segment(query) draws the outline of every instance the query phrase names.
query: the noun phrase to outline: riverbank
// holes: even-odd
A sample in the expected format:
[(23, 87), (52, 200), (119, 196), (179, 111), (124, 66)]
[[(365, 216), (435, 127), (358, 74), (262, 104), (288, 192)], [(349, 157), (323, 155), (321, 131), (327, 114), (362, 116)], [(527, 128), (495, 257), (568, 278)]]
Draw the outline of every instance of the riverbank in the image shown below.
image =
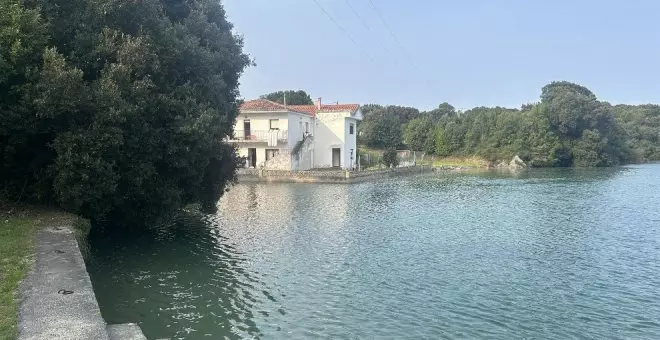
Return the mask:
[(87, 251), (87, 238), (90, 228), (89, 222), (77, 216), (54, 209), (9, 203), (3, 200), (0, 204), (0, 221), (3, 225), (0, 229), (0, 266), (0, 339), (144, 339), (139, 326), (134, 324), (106, 325), (101, 313), (83, 258), (83, 252)]
[(34, 265), (35, 259), (35, 244), (37, 233), (47, 225), (60, 225), (65, 224), (78, 225), (81, 231), (85, 229), (83, 221), (75, 216), (52, 209), (13, 204), (5, 201), (0, 201), (0, 243), (3, 247), (0, 247), (0, 339), (15, 339), (18, 334), (18, 322), (20, 298), (19, 290), (20, 284)]
[(238, 182), (260, 182), (303, 183), (329, 183), (348, 184), (361, 182), (396, 176), (413, 175), (432, 172), (436, 170), (434, 167), (422, 165), (417, 166), (401, 167), (391, 169), (387, 169), (362, 171), (351, 171), (331, 168), (327, 169), (316, 169), (301, 171), (273, 170), (261, 169), (239, 169), (237, 173)]

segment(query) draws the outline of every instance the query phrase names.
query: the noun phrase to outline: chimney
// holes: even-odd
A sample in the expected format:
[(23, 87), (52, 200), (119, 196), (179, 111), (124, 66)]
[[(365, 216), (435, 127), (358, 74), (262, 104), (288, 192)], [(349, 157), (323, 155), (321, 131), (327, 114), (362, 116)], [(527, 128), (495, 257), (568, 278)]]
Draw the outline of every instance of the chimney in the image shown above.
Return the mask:
[(316, 105), (318, 110), (322, 109), (321, 108), (322, 103), (322, 99), (320, 96), (317, 100), (317, 101)]

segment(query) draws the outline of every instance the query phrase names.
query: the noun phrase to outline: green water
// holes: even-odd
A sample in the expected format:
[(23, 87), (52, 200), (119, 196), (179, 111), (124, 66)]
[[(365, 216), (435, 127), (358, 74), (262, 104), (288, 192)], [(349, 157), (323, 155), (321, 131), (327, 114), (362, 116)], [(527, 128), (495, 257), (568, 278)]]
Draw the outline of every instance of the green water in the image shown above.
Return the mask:
[(96, 233), (90, 239), (91, 254), (88, 266), (104, 317), (109, 323), (138, 322), (149, 339), (168, 337), (194, 339), (242, 338), (285, 339), (331, 338), (343, 339), (538, 338), (550, 339), (591, 338), (660, 339), (660, 165), (645, 165), (611, 169), (583, 170), (534, 170), (513, 175), (496, 173), (424, 176), (350, 185), (244, 184), (235, 186), (219, 203), (219, 212), (214, 216), (186, 215), (171, 225), (122, 238)]

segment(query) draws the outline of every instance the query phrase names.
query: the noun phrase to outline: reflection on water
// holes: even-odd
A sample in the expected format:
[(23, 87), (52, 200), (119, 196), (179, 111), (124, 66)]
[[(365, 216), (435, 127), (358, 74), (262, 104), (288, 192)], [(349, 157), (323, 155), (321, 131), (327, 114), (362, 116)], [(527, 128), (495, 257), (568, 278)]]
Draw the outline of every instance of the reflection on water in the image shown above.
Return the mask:
[(111, 323), (139, 321), (148, 338), (262, 338), (267, 339), (362, 338), (660, 338), (660, 209), (660, 165), (648, 165), (613, 169), (551, 169), (513, 173), (441, 174), (350, 185), (260, 184), (237, 185), (220, 201), (217, 215), (184, 214), (171, 224), (121, 238), (98, 232), (92, 235), (89, 268), (104, 317)]
[[(230, 338), (240, 338), (262, 335), (254, 320), (254, 313), (263, 312), (257, 306), (263, 307), (266, 300), (273, 303), (278, 301), (268, 293), (260, 273), (248, 270), (246, 256), (227, 242), (227, 238), (209, 226), (205, 218), (189, 214), (182, 214), (173, 224), (130, 235), (122, 238), (95, 233), (89, 236), (93, 249), (88, 266), (103, 313), (108, 323), (119, 323), (138, 320), (150, 338), (171, 337), (187, 337), (194, 333), (198, 336), (224, 335)], [(213, 330), (213, 332), (199, 334), (199, 330)]]

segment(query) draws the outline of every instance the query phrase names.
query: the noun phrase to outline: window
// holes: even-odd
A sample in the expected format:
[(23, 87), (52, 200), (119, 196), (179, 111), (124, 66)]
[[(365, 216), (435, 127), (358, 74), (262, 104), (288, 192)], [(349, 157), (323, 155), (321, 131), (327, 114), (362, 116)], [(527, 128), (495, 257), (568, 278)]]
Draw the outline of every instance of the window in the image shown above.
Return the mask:
[(354, 134), (354, 125), (352, 122), (349, 126), (349, 134)]
[(305, 133), (309, 133), (309, 122), (305, 122)]
[(278, 149), (267, 149), (265, 150), (266, 156), (266, 161), (267, 161), (273, 158), (278, 155), (279, 151)]
[(269, 121), (269, 125), (271, 130), (279, 130), (279, 119), (270, 119)]

